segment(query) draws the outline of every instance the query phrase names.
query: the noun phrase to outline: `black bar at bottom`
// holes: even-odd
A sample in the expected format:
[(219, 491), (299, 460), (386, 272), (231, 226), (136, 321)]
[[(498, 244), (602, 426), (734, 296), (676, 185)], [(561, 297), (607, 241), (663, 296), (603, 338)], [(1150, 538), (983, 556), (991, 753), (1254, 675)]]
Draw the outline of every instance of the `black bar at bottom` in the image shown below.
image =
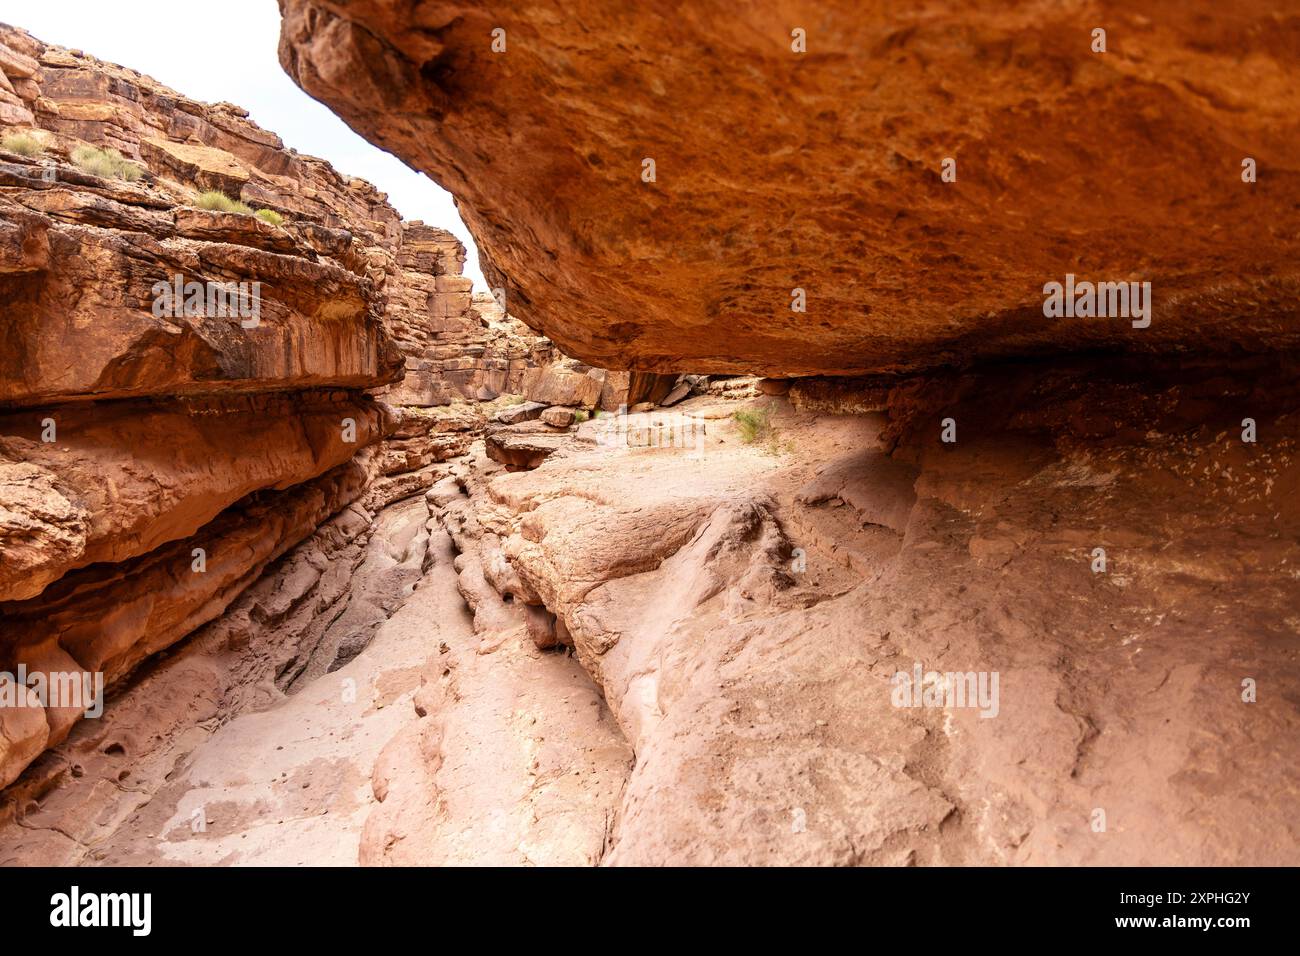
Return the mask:
[(898, 930), (924, 950), (961, 941), (979, 946), (1032, 931), (1051, 944), (1099, 938), (1181, 946), (1192, 940), (1220, 945), (1294, 937), (1296, 870), (1263, 868), (802, 870), (796, 869), (521, 870), (355, 869), (46, 869), (0, 870), (0, 896), (9, 938), (94, 936), (132, 945), (157, 941), (206, 947), (227, 943), (263, 946), (279, 940), (298, 949), (316, 940), (329, 945), (391, 945), (423, 939), (430, 945), (500, 944), (513, 936), (533, 946), (645, 940), (659, 935), (680, 945), (716, 939), (732, 947), (742, 937), (775, 946), (782, 929), (810, 940), (850, 934), (864, 942)]

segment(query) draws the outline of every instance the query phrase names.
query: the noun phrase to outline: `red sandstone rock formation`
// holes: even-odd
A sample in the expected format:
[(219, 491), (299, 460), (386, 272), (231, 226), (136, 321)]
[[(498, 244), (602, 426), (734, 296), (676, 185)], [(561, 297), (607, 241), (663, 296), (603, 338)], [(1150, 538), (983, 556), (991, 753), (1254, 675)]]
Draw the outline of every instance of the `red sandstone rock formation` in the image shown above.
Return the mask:
[[(282, 0), (281, 62), (294, 79), (368, 138), (428, 173), (457, 195), (492, 284), (509, 288), (516, 313), (571, 354), (603, 367), (803, 374), (900, 370), (993, 357), (1112, 347), (1149, 352), (1293, 347), (1300, 342), (1296, 275), (1295, 144), (1300, 138), (1300, 45), (1296, 18), (1267, 3), (1168, 2), (1137, 10), (1116, 1), (986, 8), (964, 3), (913, 5), (842, 0), (805, 11), (773, 2), (695, 4), (685, 9), (598, 0), (558, 8), (526, 3), (404, 5), (372, 0)], [(1152, 326), (1136, 336), (1127, 320), (1044, 318), (1042, 287), (1070, 272), (1093, 281), (1150, 280), (1156, 305)], [(1107, 30), (1106, 53), (1092, 52), (1094, 27)], [(1257, 163), (1258, 181), (1243, 183), (1244, 158)], [(807, 312), (791, 311), (794, 289), (805, 290)], [(795, 28), (805, 31), (805, 53), (792, 50)], [(955, 183), (941, 176), (948, 158), (956, 160)], [(654, 182), (642, 179), (646, 159), (655, 160)], [(505, 51), (493, 51), (497, 29), (505, 31)]]
[[(95, 307), (125, 310), (101, 338), (84, 333), (84, 362), (8, 377), (1, 526), (20, 565), (1, 610), (18, 657), (37, 668), (101, 668), (118, 677), (191, 630), (194, 638), (122, 692), (121, 707), (91, 730), (64, 710), (0, 712), (0, 775), (37, 761), (0, 801), (0, 816), (24, 815), (2, 860), (146, 862), (1024, 864), (1295, 864), (1298, 716), (1294, 701), (1300, 427), (1293, 356), (1240, 355), (1296, 346), (1294, 209), (1281, 200), (1293, 168), (1295, 23), (1285, 15), (1196, 4), (1136, 13), (1107, 4), (999, 9), (833, 4), (805, 25), (772, 4), (663, 11), (588, 4), (566, 9), (285, 0), (284, 66), (357, 128), (456, 190), (510, 308), (578, 356), (561, 360), (459, 276), (463, 252), (444, 232), (392, 219), (350, 183), (323, 215), (282, 203), (235, 110), (194, 106), (162, 137), (130, 131), (157, 118), (94, 87), (99, 66), (10, 34), (0, 119), (114, 143), (151, 170), (137, 185), (98, 184), (67, 168), (50, 188), (22, 156), (3, 158), (0, 284), (39, 319), (39, 282), (85, 283), (58, 254), (77, 241), (128, 281)], [(331, 291), (354, 330), (300, 369), (286, 347), (250, 363), (236, 334), (163, 338), (126, 305), (142, 279), (123, 259), (141, 250), (242, 275), (287, 258)], [(175, 450), (147, 415), (133, 425), (155, 470), (132, 468), (102, 408), (138, 409), (148, 394), (162, 417), (211, 413), (228, 426), (281, 402), (310, 427), (299, 443), (275, 425), (237, 451), (199, 423)], [(1069, 272), (1156, 284), (1153, 324), (1044, 318), (1041, 283)], [(289, 213), (285, 227), (170, 207), (202, 185)], [(899, 702), (897, 678), (916, 668), (974, 699)], [(385, 442), (350, 458), (325, 426), (344, 413)], [(305, 285), (267, 331), (322, 321), (325, 307)], [(52, 409), (75, 454), (51, 455), (27, 415)], [(195, 838), (187, 814), (216, 800), (231, 819)], [(1126, 348), (1134, 357), (1023, 362), (1092, 347)], [(783, 377), (704, 380), (660, 372), (735, 369)], [(41, 95), (51, 71), (70, 71), (66, 107)], [(202, 588), (186, 572), (192, 545), (215, 557)], [(1023, 360), (956, 374), (930, 368), (1006, 355)], [(476, 409), (465, 402), (507, 391), (535, 401)], [(341, 698), (331, 680), (370, 682), (361, 700)], [(390, 416), (361, 393), (369, 384), (401, 406)], [(1087, 48), (1096, 21), (1111, 31), (1105, 55)], [(1260, 162), (1259, 182), (1239, 178), (1242, 153)], [(808, 53), (790, 50), (791, 28), (807, 28)], [(102, 233), (143, 237), (125, 254)], [(984, 702), (979, 682), (997, 675), (1001, 694)], [(633, 414), (575, 415), (625, 404)], [(216, 462), (206, 476), (189, 447)]]
[[(484, 295), (473, 298), (462, 244), (446, 230), (404, 221), (370, 185), (287, 148), (234, 105), (196, 103), (134, 72), (0, 26), (0, 101), (5, 137), (24, 134), (38, 149), (0, 150), (0, 507), (0, 667), (97, 672), (117, 683), (142, 661), (217, 617), (276, 560), (346, 506), (371, 509), (421, 493), (440, 475), (438, 464), (465, 452), (495, 407), (476, 404), (538, 388), (555, 349)], [(36, 707), (0, 712), (0, 783), (7, 783), (41, 751), (66, 737), (76, 713)], [(186, 283), (258, 283), (256, 322), (233, 310), (203, 314), (187, 312)], [(394, 606), (358, 600), (339, 618), (357, 632), (341, 645), (353, 647)], [(77, 151), (89, 146), (118, 149), (137, 174), (127, 180), (84, 165)], [(623, 402), (628, 379), (584, 369), (579, 376), (593, 394), (568, 397)], [(275, 213), (264, 220), (245, 213), (198, 208), (199, 193), (209, 190)], [(312, 643), (310, 622), (297, 622), (304, 648)], [(197, 548), (206, 567), (191, 568)]]
[[(401, 355), (384, 325), (385, 293), (401, 234), (399, 217), (369, 185), (339, 176), (327, 163), (290, 152), (233, 106), (196, 104), (132, 71), (41, 43), (23, 32), (0, 27), (0, 68), (22, 105), (7, 104), (5, 136), (23, 133), (39, 145), (34, 155), (0, 150), (0, 490), (0, 662), (5, 670), (100, 672), (115, 683), (147, 657), (215, 617), (273, 561), (364, 490), (367, 478), (352, 457), (393, 427), (393, 415), (360, 391), (401, 377)], [(40, 750), (64, 738), (77, 714), (38, 707), (5, 712), (0, 779), (7, 784)], [(206, 283), (260, 283), (255, 321), (234, 311), (188, 314), (182, 300), (160, 300), (180, 282)], [(283, 215), (283, 225), (196, 207), (199, 192), (214, 189)], [(118, 149), (139, 174), (130, 182), (75, 161), (86, 146)]]
[[(485, 417), (460, 407), (435, 414), (427, 406), (486, 397), (482, 390), (519, 388), (526, 369), (551, 358), (551, 346), (512, 320), (484, 318), (471, 301), (462, 246), (446, 231), (402, 220), (372, 187), (289, 149), (231, 104), (198, 104), (128, 69), (45, 44), (18, 30), (0, 26), (0, 105), (6, 138), (24, 133), (39, 149), (0, 152), (0, 618), (0, 669), (102, 671), (114, 683), (149, 656), (215, 618), (272, 563), (334, 514), (366, 494), (380, 505), (429, 487), (432, 465), (463, 452)], [(65, 737), (76, 715), (33, 707), (0, 713), (0, 782), (8, 783), (37, 753)], [(208, 282), (260, 284), (255, 323), (236, 312), (188, 314), (180, 295), (158, 306), (160, 292)], [(88, 146), (118, 149), (139, 175), (131, 181), (83, 168), (77, 150)], [(280, 222), (196, 207), (205, 189), (276, 212)], [(388, 435), (379, 453), (352, 456)], [(363, 390), (376, 388), (393, 407), (373, 401)], [(205, 567), (194, 570), (195, 549), (202, 549)]]
[[(281, 62), (302, 88), (456, 194), (492, 283), (508, 290), (514, 312), (581, 361), (651, 372), (747, 372), (802, 381), (731, 380), (715, 389), (768, 395), (733, 428), (710, 419), (704, 460), (654, 442), (670, 421), (635, 423), (613, 447), (595, 442), (599, 420), (560, 440), (529, 420), (490, 435), (466, 504), (448, 504), (443, 521), (466, 552), (459, 581), (488, 648), (513, 627), (547, 648), (571, 642), (637, 755), (603, 860), (616, 863), (1127, 863), (1295, 862), (1300, 838), (1293, 823), (1295, 758), (1295, 705), (1261, 706), (1241, 690), (1257, 671), (1292, 689), (1300, 678), (1279, 642), (1296, 621), (1296, 409), (1291, 354), (1300, 344), (1295, 203), (1300, 19), (1264, 3), (1018, 5), (829, 3), (812, 14), (774, 3), (673, 8), (612, 3), (402, 5), (375, 0), (282, 0)], [(1006, 709), (996, 721), (962, 710), (891, 707), (889, 680), (917, 660), (927, 669), (1003, 673)], [(1046, 282), (1150, 282), (1151, 317), (1047, 315)], [(1007, 357), (1024, 362), (956, 377), (936, 370)], [(1126, 352), (1114, 363), (1059, 359), (1064, 352)], [(1100, 837), (1088, 822), (1097, 807), (1123, 832)], [(456, 830), (450, 820), (425, 832), (436, 853)], [(427, 780), (461, 783), (432, 760)], [(688, 400), (686, 416), (713, 413)]]

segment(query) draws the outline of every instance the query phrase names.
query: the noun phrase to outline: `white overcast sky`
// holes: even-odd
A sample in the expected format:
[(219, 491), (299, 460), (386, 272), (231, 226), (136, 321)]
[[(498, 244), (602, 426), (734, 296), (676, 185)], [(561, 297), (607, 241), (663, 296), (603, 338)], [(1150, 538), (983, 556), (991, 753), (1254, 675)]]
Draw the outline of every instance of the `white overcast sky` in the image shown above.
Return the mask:
[(118, 0), (0, 0), (0, 21), (23, 28), (42, 41), (76, 49), (144, 73), (190, 98), (211, 102), (226, 100), (245, 108), (260, 126), (279, 135), (288, 147), (329, 160), (341, 172), (366, 179), (388, 194), (389, 202), (407, 219), (421, 219), (455, 233), (467, 246), (466, 274), (473, 278), (477, 288), (485, 288), (471, 236), (462, 223), (449, 192), (361, 138), (328, 109), (302, 92), (281, 69), (277, 56), (280, 17), (276, 0)]

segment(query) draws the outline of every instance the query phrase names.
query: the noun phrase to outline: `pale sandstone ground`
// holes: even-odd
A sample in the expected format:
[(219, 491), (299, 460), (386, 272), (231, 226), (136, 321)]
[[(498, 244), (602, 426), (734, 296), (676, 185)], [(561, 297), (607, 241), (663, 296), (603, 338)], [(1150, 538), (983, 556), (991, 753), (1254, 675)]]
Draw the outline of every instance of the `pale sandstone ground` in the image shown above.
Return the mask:
[[(85, 777), (60, 784), (21, 825), (76, 821), (59, 802), (109, 794), (70, 841), (37, 831), (6, 843), (10, 863), (60, 846), (67, 860), (427, 863), (1207, 864), (1296, 862), (1297, 673), (1296, 422), (1288, 389), (1265, 367), (1224, 380), (1193, 366), (1161, 382), (1125, 379), (1123, 370), (1005, 371), (895, 392), (885, 414), (832, 415), (766, 397), (776, 435), (744, 445), (730, 416), (738, 403), (707, 397), (687, 401), (682, 413), (707, 429), (702, 450), (601, 445), (610, 418), (584, 423), (575, 439), (534, 471), (509, 473), (474, 449), (426, 498), (437, 518), (418, 587), (349, 665), (227, 722), (219, 705), (201, 714), (220, 729), (179, 733), (170, 755), (117, 784), (105, 780), (104, 737), (74, 733), (63, 754), (87, 753)], [(920, 661), (927, 670), (999, 672), (1000, 712), (891, 706), (890, 677)], [(186, 692), (173, 673), (163, 688), (134, 687), (109, 715), (160, 705), (148, 695)], [(1240, 405), (1258, 407), (1262, 443), (1246, 447), (1230, 427)], [(427, 506), (418, 498), (384, 512), (377, 531), (386, 540)], [(666, 410), (632, 418), (632, 441), (651, 440), (678, 419)], [(204, 801), (216, 821), (202, 835), (189, 833), (187, 810)], [(337, 681), (350, 674), (375, 693), (343, 706)], [(955, 446), (937, 442), (939, 412), (960, 422)], [(563, 621), (558, 647), (542, 653), (528, 637), (552, 644), (548, 613)], [(1136, 407), (1158, 408), (1153, 428), (1135, 432)], [(1107, 547), (1108, 573), (1090, 570), (1093, 547)], [(1242, 702), (1242, 678), (1258, 681), (1258, 702)], [(987, 389), (1037, 400), (990, 403)], [(1094, 832), (1095, 810), (1106, 811), (1106, 832)], [(460, 552), (452, 562), (440, 524)], [(1207, 393), (1227, 407), (1205, 412)]]
[[(302, 649), (276, 643), (299, 632), (269, 626), (236, 639), (216, 624), (113, 699), (103, 720), (82, 722), (9, 793), (1, 863), (167, 865), (355, 865), (371, 813), (397, 811), (376, 835), (385, 854), (412, 862), (592, 864), (601, 858), (630, 755), (595, 688), (572, 657), (538, 651), (517, 628), (508, 640), (484, 647), (456, 590), (452, 551), (444, 531), (428, 532), (428, 506), (417, 496), (379, 513), (368, 556), (345, 583), (350, 601), (338, 621), (397, 587), (396, 610), (378, 625), (370, 642), (338, 670), (299, 660)], [(261, 582), (267, 606), (294, 594), (301, 565), (290, 561)], [(433, 713), (414, 698), (426, 682), (462, 706)], [(276, 677), (301, 669), (309, 676), (298, 693), (277, 690)]]
[[(1013, 367), (900, 389), (889, 398), (889, 417), (815, 415), (769, 398), (780, 435), (774, 448), (741, 446), (722, 408), (693, 401), (685, 410), (712, 419), (702, 459), (677, 451), (572, 447), (531, 472), (470, 479), (483, 541), (495, 537), (518, 579), (515, 591), (557, 613), (637, 755), (607, 863), (1293, 863), (1297, 860), (1295, 650), (1300, 604), (1295, 496), (1300, 480), (1289, 369), (1188, 367), (1137, 374), (1116, 361), (1048, 371)], [(970, 710), (893, 708), (888, 680), (919, 660), (927, 670), (1000, 672), (1000, 713), (988, 720)], [(1253, 409), (1265, 439), (1253, 446), (1239, 440), (1241, 408)], [(940, 420), (952, 414), (961, 426), (955, 446), (938, 442)], [(1100, 545), (1109, 551), (1108, 573), (1093, 574), (1090, 553)], [(1257, 703), (1241, 699), (1245, 677), (1260, 685)], [(806, 551), (806, 572), (789, 564), (795, 547)], [(1097, 809), (1106, 814), (1105, 833), (1092, 830)]]

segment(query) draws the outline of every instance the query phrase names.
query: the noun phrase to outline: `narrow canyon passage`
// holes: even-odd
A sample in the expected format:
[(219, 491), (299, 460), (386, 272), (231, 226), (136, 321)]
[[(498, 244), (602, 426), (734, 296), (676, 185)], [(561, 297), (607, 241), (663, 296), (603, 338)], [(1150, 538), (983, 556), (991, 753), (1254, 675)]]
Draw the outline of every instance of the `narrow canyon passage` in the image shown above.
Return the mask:
[[(369, 775), (381, 748), (414, 714), (411, 698), (438, 644), (457, 644), (467, 638), (468, 630), (445, 551), (392, 617), (378, 627), (370, 644), (341, 669), (306, 682), (300, 691), (262, 710), (243, 714), (217, 728), (190, 753), (180, 755), (155, 797), (135, 811), (125, 824), (90, 847), (92, 858), (105, 863), (197, 863), (281, 865), (350, 865), (356, 862), (362, 827), (374, 800)], [(378, 516), (374, 535), (381, 538), (400, 533), (400, 522), (422, 522), (426, 513), (420, 500), (388, 508)], [(357, 584), (366, 580), (363, 565)], [(422, 552), (425, 537), (415, 540)]]
[[(378, 513), (371, 538), (391, 560), (368, 560), (357, 568), (350, 583), (354, 600), (399, 578), (404, 565), (425, 569), (403, 584), (402, 602), (347, 664), (306, 680), (297, 692), (285, 696), (265, 685), (266, 696), (237, 713), (180, 711), (165, 736), (126, 717), (137, 710), (157, 722), (150, 698), (161, 680), (172, 686), (189, 659), (201, 669), (207, 648), (181, 645), (164, 670), (130, 686), (113, 704), (114, 714), (88, 747), (75, 731), (68, 748), (78, 762), (75, 776), (112, 778), (113, 766), (128, 766), (112, 787), (60, 790), (5, 829), (3, 863), (43, 861), (68, 865), (355, 865), (359, 858), (404, 852), (403, 835), (383, 830), (381, 848), (364, 844), (367, 822), (382, 797), (416, 783), (398, 824), (404, 829), (421, 822), (418, 861), (592, 864), (601, 857), (629, 756), (592, 682), (569, 655), (509, 648), (480, 665), (481, 643), (458, 588), (450, 539), (440, 528), (428, 533), (429, 510), (422, 496), (397, 503)], [(453, 671), (475, 694), (461, 709), (414, 726), (428, 711), (417, 699), (424, 682), (444, 683)], [(539, 812), (556, 811), (568, 822), (548, 826), (544, 841), (531, 848), (527, 835)], [(454, 742), (449, 761), (430, 768), (430, 732)], [(425, 749), (411, 763), (401, 761), (407, 746)], [(146, 744), (136, 734), (144, 729), (156, 732)], [(257, 647), (244, 647), (243, 656), (257, 658)], [(129, 748), (102, 740), (130, 740)]]
[[(1287, 686), (1300, 679), (1290, 646), (1300, 585), (1292, 571), (1296, 516), (1281, 507), (1300, 487), (1293, 380), (1287, 363), (1240, 367), (1226, 393), (1218, 367), (1173, 367), (1160, 376), (1088, 363), (1008, 368), (932, 381), (891, 398), (886, 412), (839, 410), (859, 393), (823, 383), (772, 396), (719, 389), (666, 409), (587, 419), (531, 468), (508, 463), (535, 435), (502, 426), (432, 470), (430, 490), (376, 510), (342, 582), (348, 599), (305, 631), (280, 624), (240, 636), (230, 623), (315, 605), (329, 572), (301, 581), (304, 554), (290, 553), (221, 618), (128, 684), (99, 721), (85, 721), (7, 792), (13, 819), (1, 826), (7, 862), (660, 864), (770, 861), (850, 864), (1095, 863), (1286, 861), (1294, 843), (1295, 715), (1285, 698), (1243, 703), (1242, 676)], [(1001, 684), (958, 707), (899, 702), (897, 676), (924, 671), (997, 674)], [(1238, 407), (1255, 408), (1273, 437), (1267, 450), (1242, 447), (1230, 429)], [(936, 424), (950, 417), (965, 429), (955, 448), (935, 440)], [(1227, 408), (1202, 421), (1208, 396), (1227, 394)], [(991, 395), (1039, 395), (1035, 404), (991, 402)]]
[[(381, 188), (292, 147), (235, 103), (195, 101), (137, 71), (0, 25), (0, 865), (1007, 866), (1296, 865), (1300, 855), (1300, 316), (1295, 193), (1300, 20), (1251, 4), (1239, 15), (1193, 0), (1198, 15), (1068, 3), (1002, 11), (832, 2), (805, 28), (781, 4), (654, 6), (280, 1), (279, 65), (353, 130), (448, 189), (480, 248), (486, 292), (467, 271), (471, 251), (447, 229), (404, 216)], [(1084, 14), (1110, 17), (1113, 46), (1091, 49)]]
[[(306, 681), (297, 694), (281, 695), (262, 673), (266, 697), (232, 716), (219, 703), (208, 713), (180, 712), (168, 732), (169, 740), (154, 753), (141, 754), (135, 744), (156, 748), (157, 738), (144, 743), (129, 722), (119, 729), (111, 717), (109, 735), (132, 742), (115, 759), (128, 767), (116, 790), (99, 788), (91, 802), (79, 791), (62, 792), (22, 820), (23, 839), (7, 838), (8, 851), (65, 863), (140, 864), (254, 863), (271, 865), (354, 864), (366, 815), (374, 801), (370, 773), (381, 747), (415, 716), (410, 699), (439, 644), (460, 644), (470, 634), (443, 537), (431, 540), (422, 527), (428, 515), (422, 498), (393, 505), (377, 516), (372, 538), (412, 563), (417, 574), (397, 611), (377, 628), (372, 641), (342, 668)], [(114, 711), (151, 710), (148, 700), (158, 682), (171, 679), (163, 672), (129, 688), (113, 705)], [(358, 596), (367, 585), (381, 585), (401, 563), (376, 568), (359, 565), (351, 582)], [(80, 771), (94, 776), (115, 760), (110, 744), (81, 756)], [(204, 648), (181, 645), (165, 670), (184, 669), (189, 656), (202, 660)], [(429, 572), (418, 575), (428, 547)], [(253, 658), (257, 649), (249, 645), (243, 653)]]

